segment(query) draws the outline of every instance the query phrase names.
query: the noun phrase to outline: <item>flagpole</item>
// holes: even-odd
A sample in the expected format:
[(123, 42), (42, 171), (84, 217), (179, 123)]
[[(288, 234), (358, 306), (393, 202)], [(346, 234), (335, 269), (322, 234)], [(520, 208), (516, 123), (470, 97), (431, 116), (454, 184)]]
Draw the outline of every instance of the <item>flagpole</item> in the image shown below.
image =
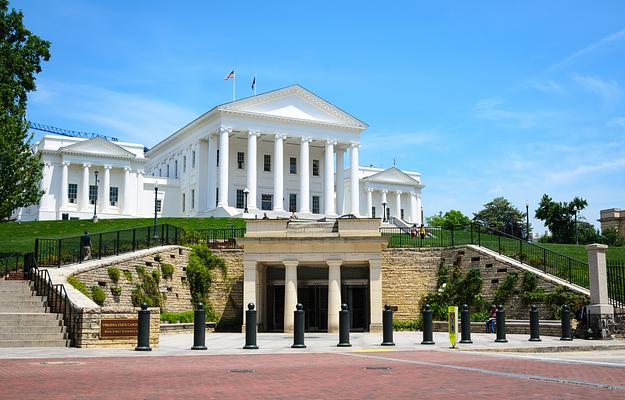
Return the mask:
[(255, 81), (256, 76), (254, 74), (254, 95), (258, 94), (256, 92), (256, 79)]
[(233, 77), (233, 101), (237, 100), (236, 99), (236, 70)]

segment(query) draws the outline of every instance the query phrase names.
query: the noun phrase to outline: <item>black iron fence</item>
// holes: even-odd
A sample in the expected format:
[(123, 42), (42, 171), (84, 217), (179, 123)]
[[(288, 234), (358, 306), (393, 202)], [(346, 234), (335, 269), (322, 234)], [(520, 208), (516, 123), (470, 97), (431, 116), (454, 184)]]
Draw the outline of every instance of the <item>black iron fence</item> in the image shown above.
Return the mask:
[(589, 287), (588, 267), (587, 263), (570, 257), (519, 238), (476, 223), (464, 226), (447, 228), (435, 227), (426, 227), (426, 234), (422, 237), (418, 231), (416, 237), (400, 228), (380, 228), (382, 236), (388, 237), (388, 247), (451, 247), (471, 244), (481, 246), (536, 268), (542, 271), (583, 287)]
[(612, 260), (608, 259), (606, 266), (607, 271), (608, 293), (611, 304), (615, 307), (619, 308), (620, 313), (625, 306), (625, 262), (622, 260)]
[(245, 228), (226, 228), (222, 229), (185, 229), (180, 232), (180, 245), (187, 245), (203, 244), (212, 249), (236, 249), (240, 247), (237, 243), (237, 239), (244, 237), (246, 231)]
[(23, 265), (23, 261), (24, 255), (20, 253), (11, 253), (5, 254), (0, 255), (0, 278), (8, 275), (12, 272), (16, 272), (20, 270)]
[(169, 224), (156, 225), (94, 234), (90, 235), (88, 242), (84, 236), (80, 236), (52, 239), (36, 239), (34, 256), (37, 265), (43, 267), (58, 267), (69, 264), (78, 263), (92, 259), (99, 259), (103, 257), (121, 254), (163, 245), (179, 244), (180, 228)]

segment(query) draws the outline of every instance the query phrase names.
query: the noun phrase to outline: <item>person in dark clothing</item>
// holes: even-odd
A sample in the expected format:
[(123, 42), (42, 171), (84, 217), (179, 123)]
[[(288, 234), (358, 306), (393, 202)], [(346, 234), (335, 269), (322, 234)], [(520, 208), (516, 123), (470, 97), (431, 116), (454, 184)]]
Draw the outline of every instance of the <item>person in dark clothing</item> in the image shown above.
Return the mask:
[(486, 333), (495, 333), (496, 319), (496, 314), (497, 310), (495, 305), (492, 305), (492, 306), (489, 312), (489, 317), (487, 321), (486, 322)]
[(81, 257), (83, 261), (85, 261), (91, 258), (91, 238), (88, 232), (89, 231), (84, 231), (84, 235), (80, 237), (82, 238), (80, 239), (81, 247)]

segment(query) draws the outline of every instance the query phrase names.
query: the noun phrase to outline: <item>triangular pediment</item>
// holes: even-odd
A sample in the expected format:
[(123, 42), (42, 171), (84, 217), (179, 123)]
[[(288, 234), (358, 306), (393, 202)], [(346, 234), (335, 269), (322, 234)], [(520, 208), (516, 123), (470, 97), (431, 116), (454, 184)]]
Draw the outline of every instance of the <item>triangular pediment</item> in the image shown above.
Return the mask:
[(70, 145), (59, 148), (59, 151), (67, 153), (78, 153), (102, 156), (107, 156), (119, 158), (136, 158), (136, 155), (126, 150), (118, 145), (100, 137), (86, 140)]
[(373, 182), (399, 185), (422, 186), (417, 180), (395, 167), (392, 167), (374, 174), (363, 179), (369, 182)]
[(224, 111), (234, 111), (256, 115), (264, 115), (289, 119), (349, 126), (353, 128), (366, 129), (366, 124), (309, 91), (298, 85), (288, 87), (222, 105), (218, 109)]

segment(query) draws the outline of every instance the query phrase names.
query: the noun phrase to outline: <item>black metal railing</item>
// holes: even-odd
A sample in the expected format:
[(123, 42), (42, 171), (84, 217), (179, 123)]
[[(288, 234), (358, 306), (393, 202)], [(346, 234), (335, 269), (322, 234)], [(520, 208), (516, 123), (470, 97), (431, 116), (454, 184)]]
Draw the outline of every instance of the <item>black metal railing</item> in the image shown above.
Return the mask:
[(181, 231), (180, 236), (180, 245), (187, 245), (204, 244), (213, 249), (236, 249), (240, 247), (237, 243), (237, 239), (244, 237), (246, 230), (245, 228), (225, 228), (223, 229), (186, 229)]
[(20, 253), (11, 253), (5, 254), (0, 255), (0, 278), (8, 275), (12, 272), (16, 272), (20, 270), (23, 265), (23, 259), (24, 255)]
[(50, 313), (62, 314), (64, 326), (71, 346), (76, 344), (78, 325), (79, 327), (80, 312), (71, 302), (68, 297), (67, 293), (63, 284), (53, 284), (48, 270), (37, 266), (36, 261), (29, 268), (28, 276), (32, 283), (33, 289), (37, 296), (42, 296)]
[[(612, 305), (621, 309), (625, 306), (625, 262), (622, 260), (614, 260), (608, 259), (606, 264), (609, 300)], [(618, 310), (622, 313), (623, 310)]]
[(91, 259), (99, 259), (103, 257), (121, 254), (163, 245), (179, 244), (180, 228), (169, 224), (156, 225), (94, 234), (90, 235), (90, 246), (85, 246), (84, 236), (77, 236), (53, 239), (41, 238), (35, 240), (35, 258), (37, 266), (48, 267), (58, 267), (69, 264), (78, 263)]
[(426, 235), (422, 238), (419, 234), (414, 237), (399, 228), (380, 228), (381, 235), (389, 238), (388, 247), (451, 247), (471, 244), (481, 246), (506, 256), (577, 285), (588, 288), (589, 286), (588, 267), (587, 263), (508, 234), (476, 223), (472, 223), (468, 225), (448, 228), (434, 227), (426, 227)]

